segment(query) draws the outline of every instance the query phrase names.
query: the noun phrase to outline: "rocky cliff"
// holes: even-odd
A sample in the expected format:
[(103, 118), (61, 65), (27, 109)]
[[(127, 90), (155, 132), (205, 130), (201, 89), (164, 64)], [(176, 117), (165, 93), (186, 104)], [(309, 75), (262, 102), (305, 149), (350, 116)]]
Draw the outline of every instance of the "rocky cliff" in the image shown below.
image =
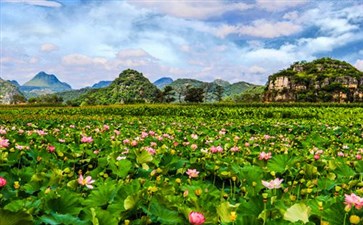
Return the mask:
[(264, 95), (264, 101), (271, 102), (354, 102), (363, 102), (363, 73), (355, 68), (351, 65), (345, 62), (328, 58), (321, 58), (308, 63), (304, 61), (295, 63), (288, 68), (270, 76), (266, 88)]
[(22, 93), (20, 93), (17, 87), (10, 82), (8, 81), (6, 81), (0, 78), (0, 104), (13, 104), (23, 102), (25, 101), (25, 99)]

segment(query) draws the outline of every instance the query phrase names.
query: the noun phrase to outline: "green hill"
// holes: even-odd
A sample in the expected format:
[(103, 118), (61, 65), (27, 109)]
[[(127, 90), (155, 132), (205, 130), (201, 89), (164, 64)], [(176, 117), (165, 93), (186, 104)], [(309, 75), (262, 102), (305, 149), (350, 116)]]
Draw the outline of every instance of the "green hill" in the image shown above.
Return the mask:
[(127, 69), (122, 72), (108, 87), (96, 89), (91, 89), (74, 101), (80, 102), (82, 105), (107, 104), (129, 103), (144, 102), (153, 102), (159, 91), (156, 86), (151, 83), (143, 74), (131, 69)]
[(269, 78), (264, 96), (264, 101), (307, 102), (328, 102), (332, 101), (337, 102), (359, 102), (363, 101), (363, 72), (358, 70), (347, 62), (337, 60), (329, 58), (322, 58), (309, 62), (304, 61), (293, 63), (290, 67), (272, 75)]

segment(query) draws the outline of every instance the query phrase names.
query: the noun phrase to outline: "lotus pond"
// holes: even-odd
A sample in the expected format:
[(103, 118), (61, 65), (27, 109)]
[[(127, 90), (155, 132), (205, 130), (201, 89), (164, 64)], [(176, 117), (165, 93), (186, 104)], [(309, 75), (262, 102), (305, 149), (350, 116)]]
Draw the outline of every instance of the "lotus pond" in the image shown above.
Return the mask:
[(76, 108), (56, 107), (0, 107), (0, 225), (53, 224), (109, 225), (120, 224), (233, 224), (240, 225), (267, 224), (323, 224), (327, 225), (362, 224), (363, 212), (363, 108), (349, 105), (305, 105), (299, 106), (273, 105), (229, 106), (201, 105), (132, 105)]

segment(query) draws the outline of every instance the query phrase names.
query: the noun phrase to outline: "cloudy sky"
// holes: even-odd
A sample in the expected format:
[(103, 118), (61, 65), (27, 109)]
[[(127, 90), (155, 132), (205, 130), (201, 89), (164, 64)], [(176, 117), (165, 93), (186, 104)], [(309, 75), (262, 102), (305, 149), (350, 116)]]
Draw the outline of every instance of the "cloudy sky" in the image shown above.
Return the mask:
[(174, 78), (193, 78), (205, 81), (210, 81), (219, 78), (232, 82), (245, 81), (257, 84), (265, 84), (268, 76), (288, 66), (294, 62), (304, 60), (310, 61), (320, 57), (330, 57), (346, 61), (363, 71), (363, 0), (328, 1), (280, 0), (124, 0), (0, 0), (1, 20), (1, 66), (0, 77), (4, 79), (17, 80), (21, 85), (40, 71), (55, 74), (61, 81), (69, 83), (74, 89), (91, 85), (101, 80), (114, 80), (123, 69), (131, 68), (138, 70), (152, 81), (164, 76), (168, 76)]

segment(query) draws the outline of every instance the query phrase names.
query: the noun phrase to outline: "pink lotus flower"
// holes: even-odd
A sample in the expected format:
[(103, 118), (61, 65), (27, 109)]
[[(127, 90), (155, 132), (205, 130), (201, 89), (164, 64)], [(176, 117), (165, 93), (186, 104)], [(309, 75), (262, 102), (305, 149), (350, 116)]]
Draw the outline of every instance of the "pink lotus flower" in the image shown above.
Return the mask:
[(194, 178), (198, 177), (199, 171), (198, 171), (195, 169), (188, 169), (186, 173), (189, 177), (190, 178)]
[(232, 152), (236, 152), (240, 151), (240, 150), (238, 146), (235, 146), (230, 149)]
[(82, 185), (83, 186), (85, 186), (90, 189), (93, 189), (93, 187), (94, 186), (90, 185), (96, 181), (91, 179), (93, 178), (90, 176), (85, 177), (87, 178), (83, 178), (83, 176), (81, 173), (78, 179), (78, 183)]
[(48, 146), (48, 151), (51, 153), (55, 151), (55, 146)]
[(199, 147), (195, 144), (193, 144), (190, 146), (192, 150), (195, 150)]
[(5, 178), (1, 177), (0, 178), (0, 188), (5, 186), (7, 182)]
[(315, 154), (314, 157), (315, 160), (319, 160), (320, 159), (320, 155), (319, 154)]
[(93, 138), (91, 137), (83, 136), (81, 140), (82, 143), (92, 143), (93, 142)]
[(7, 139), (3, 139), (1, 136), (0, 138), (0, 148), (5, 148), (9, 146), (9, 140)]
[(356, 209), (361, 209), (363, 206), (363, 198), (362, 198), (358, 196), (353, 193), (350, 195), (345, 194), (345, 200), (344, 204), (346, 204), (349, 209), (353, 207), (351, 206), (355, 206)]
[(43, 136), (47, 134), (45, 131), (41, 130), (36, 130), (36, 131), (39, 136)]
[(190, 224), (195, 225), (201, 225), (205, 222), (205, 218), (203, 214), (198, 212), (192, 212), (194, 211), (190, 212), (189, 216), (189, 220)]
[(144, 149), (152, 155), (156, 154), (156, 150), (151, 147), (147, 147)]
[(250, 145), (250, 143), (249, 142), (245, 142), (244, 146), (245, 144), (245, 147), (249, 147)]
[(270, 159), (272, 156), (271, 157), (271, 152), (265, 153), (266, 152), (261, 152), (259, 155), (259, 160), (266, 160), (266, 161)]
[(149, 131), (149, 135), (152, 136), (156, 135), (155, 134), (155, 132), (153, 131)]
[(198, 135), (196, 134), (191, 134), (191, 138), (195, 140), (199, 139), (198, 138)]
[(340, 157), (344, 157), (345, 156), (343, 152), (339, 152), (336, 154)]
[(131, 143), (131, 146), (135, 147), (136, 145), (137, 147), (138, 142), (135, 140), (134, 139)]
[(220, 146), (214, 147), (216, 146), (211, 146), (210, 148), (210, 152), (215, 153), (219, 153), (223, 152), (223, 148)]
[(283, 181), (283, 179), (276, 178), (276, 179), (269, 181), (269, 182), (262, 180), (262, 184), (267, 188), (270, 189), (277, 189), (281, 188), (281, 184)]
[(148, 133), (144, 132), (141, 133), (141, 138), (144, 139), (149, 135)]
[(1, 128), (0, 129), (0, 134), (5, 135), (7, 132), (5, 129)]
[(359, 154), (357, 154), (356, 157), (357, 160), (361, 160), (362, 158), (363, 157)]
[(107, 125), (103, 125), (103, 129), (106, 131), (110, 129), (111, 128)]

